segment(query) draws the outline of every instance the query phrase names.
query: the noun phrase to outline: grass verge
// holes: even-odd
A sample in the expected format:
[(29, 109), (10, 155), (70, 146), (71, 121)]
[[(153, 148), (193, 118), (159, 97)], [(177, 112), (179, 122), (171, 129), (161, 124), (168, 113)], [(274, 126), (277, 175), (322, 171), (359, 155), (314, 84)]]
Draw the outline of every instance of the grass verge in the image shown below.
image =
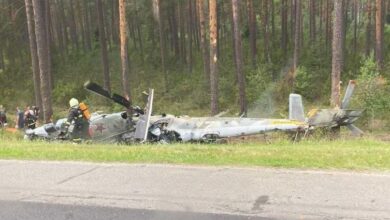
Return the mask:
[(45, 160), (62, 160), (108, 162), (141, 163), (157, 163), (211, 165), (255, 166), (297, 168), (343, 169), (364, 170), (390, 170), (390, 143), (369, 139), (326, 141), (305, 141), (295, 144), (285, 141), (269, 144), (251, 143), (239, 144), (184, 144), (162, 145), (136, 145), (132, 146), (110, 145), (81, 144), (75, 145), (67, 143), (29, 142), (14, 138), (4, 139), (0, 143), (0, 159)]

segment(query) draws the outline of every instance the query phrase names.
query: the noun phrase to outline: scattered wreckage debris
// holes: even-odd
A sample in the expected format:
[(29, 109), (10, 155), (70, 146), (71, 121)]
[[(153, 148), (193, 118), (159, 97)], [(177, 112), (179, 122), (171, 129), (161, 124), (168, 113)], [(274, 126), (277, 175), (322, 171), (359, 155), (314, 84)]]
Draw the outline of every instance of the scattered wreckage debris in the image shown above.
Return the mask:
[[(345, 126), (349, 128), (354, 135), (360, 135), (364, 133), (353, 124), (362, 114), (364, 110), (351, 110), (347, 108), (355, 87), (355, 81), (350, 81), (340, 109), (317, 109), (309, 111), (308, 117), (305, 118), (301, 95), (295, 94), (290, 94), (289, 101), (289, 119), (227, 117), (213, 116), (215, 117), (199, 117), (177, 116), (164, 114), (160, 115), (152, 115), (154, 92), (151, 88), (147, 94), (147, 102), (144, 110), (137, 106), (133, 107), (128, 100), (117, 94), (111, 94), (99, 85), (89, 81), (84, 84), (84, 88), (89, 91), (109, 99), (118, 104), (125, 107), (126, 111), (108, 114), (92, 113), (90, 120), (90, 126), (89, 128), (91, 140), (95, 142), (124, 143), (132, 143), (155, 142), (161, 143), (182, 142), (208, 142), (222, 140), (227, 138), (266, 133), (268, 132), (279, 131), (289, 132), (294, 134), (294, 141), (299, 139), (303, 133), (304, 137), (310, 130), (321, 127), (324, 128), (337, 128), (341, 126)], [(60, 139), (63, 125), (66, 119), (61, 119), (54, 123), (46, 124), (35, 129), (26, 130), (25, 138), (31, 140), (37, 139), (52, 140)]]

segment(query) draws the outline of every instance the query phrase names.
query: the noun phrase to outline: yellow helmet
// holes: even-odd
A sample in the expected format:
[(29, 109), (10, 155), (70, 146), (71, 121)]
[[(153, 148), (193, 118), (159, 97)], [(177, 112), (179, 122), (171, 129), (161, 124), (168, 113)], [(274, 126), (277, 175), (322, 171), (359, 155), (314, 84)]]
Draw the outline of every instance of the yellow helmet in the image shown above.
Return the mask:
[(69, 104), (71, 108), (75, 108), (79, 106), (79, 101), (75, 98), (71, 98), (69, 102)]

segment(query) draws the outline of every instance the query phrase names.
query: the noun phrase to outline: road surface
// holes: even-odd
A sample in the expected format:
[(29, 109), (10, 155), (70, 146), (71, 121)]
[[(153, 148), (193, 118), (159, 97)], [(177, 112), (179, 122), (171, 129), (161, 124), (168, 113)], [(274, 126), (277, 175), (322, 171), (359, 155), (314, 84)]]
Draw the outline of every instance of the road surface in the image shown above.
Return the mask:
[(368, 172), (322, 171), (287, 169), (215, 167), (136, 164), (110, 164), (71, 162), (55, 162), (0, 160), (0, 219), (147, 219), (257, 219), (261, 220), (288, 219), (390, 219), (390, 172)]

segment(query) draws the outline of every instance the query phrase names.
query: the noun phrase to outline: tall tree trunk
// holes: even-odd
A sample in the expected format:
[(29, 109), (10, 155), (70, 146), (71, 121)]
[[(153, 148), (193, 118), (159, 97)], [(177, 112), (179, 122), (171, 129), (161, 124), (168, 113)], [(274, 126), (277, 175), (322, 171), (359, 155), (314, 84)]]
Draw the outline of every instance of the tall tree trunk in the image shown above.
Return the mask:
[(196, 50), (199, 52), (201, 51), (200, 44), (200, 30), (199, 17), (198, 0), (195, 0), (194, 5), (194, 9), (193, 7), (194, 13), (194, 19), (193, 23), (194, 33), (194, 37), (193, 35)]
[(290, 34), (292, 39), (293, 37), (294, 35), (295, 37), (295, 19), (296, 11), (295, 0), (290, 0)]
[(383, 8), (384, 3), (383, 0), (376, 0), (376, 31), (375, 29), (376, 37), (376, 41), (375, 54), (377, 65), (379, 70), (383, 70), (384, 63), (383, 52), (383, 37), (384, 33), (383, 28), (384, 30), (384, 24), (383, 20), (384, 16), (383, 17), (383, 12), (384, 6)]
[(89, 0), (83, 0), (84, 13), (85, 27), (85, 33), (87, 49), (90, 50), (88, 51), (92, 50), (91, 33), (91, 25), (89, 12), (88, 7), (87, 1)]
[(128, 49), (127, 30), (126, 9), (125, 0), (119, 0), (119, 20), (120, 28), (119, 26), (120, 34), (120, 51), (121, 59), (122, 75), (121, 73), (122, 79), (122, 85), (123, 93), (124, 97), (128, 100), (130, 100), (130, 95), (129, 78), (129, 74), (128, 53)]
[(330, 42), (331, 30), (331, 5), (330, 0), (326, 0), (326, 13), (325, 36), (325, 43), (326, 51), (327, 53), (330, 46), (329, 47), (331, 40)]
[(371, 43), (372, 29), (372, 4), (371, 0), (367, 0), (367, 2), (366, 3), (368, 20), (366, 26), (366, 41), (365, 50), (365, 54), (367, 57), (370, 56), (371, 51), (371, 47), (372, 41)]
[(295, 0), (295, 20), (294, 18), (295, 22), (294, 41), (294, 46), (293, 65), (293, 69), (294, 77), (292, 78), (295, 78), (296, 70), (298, 66), (299, 59), (300, 53), (300, 49), (301, 43), (300, 45), (301, 22), (301, 0)]
[(153, 8), (155, 20), (157, 21), (158, 25), (159, 34), (160, 44), (160, 51), (161, 61), (162, 71), (164, 75), (166, 88), (164, 89), (168, 90), (168, 88), (167, 83), (168, 85), (167, 75), (165, 67), (165, 52), (164, 35), (161, 17), (160, 0), (153, 0)]
[(282, 0), (281, 9), (281, 46), (283, 53), (284, 58), (288, 57), (287, 56), (287, 49), (288, 29), (287, 25), (288, 17), (288, 9), (287, 0)]
[(256, 64), (257, 57), (256, 40), (256, 18), (253, 7), (253, 0), (247, 0), (248, 16), (249, 35), (250, 47), (252, 64), (255, 68)]
[(299, 41), (300, 49), (303, 48), (304, 44), (304, 15), (306, 14), (302, 13), (302, 8), (306, 7), (305, 6), (304, 2), (301, 1), (303, 0), (300, 0), (299, 9), (298, 7), (299, 11), (300, 22), (299, 27), (300, 27), (299, 32), (300, 30), (299, 37)]
[(69, 16), (70, 22), (69, 20), (70, 26), (69, 24), (70, 28), (71, 36), (73, 45), (75, 45), (77, 51), (79, 49), (79, 45), (77, 33), (76, 20), (75, 22), (74, 7), (73, 0), (70, 0), (69, 3), (69, 8), (70, 18)]
[(105, 33), (107, 45), (108, 51), (111, 51), (112, 47), (111, 34), (111, 29), (112, 29), (109, 15), (108, 10), (107, 11), (109, 2), (107, 1), (101, 1), (102, 9), (103, 25)]
[(48, 62), (48, 76), (47, 74), (50, 90), (50, 92), (53, 88), (53, 83), (54, 85), (52, 74), (52, 59), (51, 53), (52, 39), (51, 37), (52, 33), (50, 28), (51, 26), (51, 19), (50, 6), (50, 2), (49, 0), (45, 2), (44, 7), (44, 16), (46, 34), (46, 38)]
[[(182, 6), (184, 5), (183, 1), (180, 1), (178, 7), (175, 7), (175, 5), (172, 5), (171, 9), (172, 11), (170, 15), (171, 15), (172, 29), (172, 34), (175, 52), (175, 54), (179, 59), (182, 58), (181, 60), (183, 61), (185, 53), (185, 46), (184, 29), (184, 21), (183, 10)], [(179, 17), (179, 19), (176, 18)], [(180, 39), (179, 37), (180, 34)]]
[(357, 49), (357, 34), (358, 16), (359, 4), (357, 0), (354, 0), (353, 3), (353, 23), (354, 21), (353, 32), (354, 36), (353, 41), (353, 49), (354, 55), (356, 55)]
[(76, 1), (76, 7), (77, 11), (76, 11), (80, 29), (81, 35), (82, 36), (81, 39), (84, 51), (88, 51), (88, 47), (86, 41), (86, 35), (85, 28), (84, 17), (82, 13), (82, 8), (80, 4), (80, 0)]
[[(223, 39), (222, 36), (222, 27), (224, 26), (224, 22), (222, 21), (221, 17), (224, 17), (225, 11), (223, 10), (224, 8), (224, 1), (220, 1), (220, 9), (221, 7), (220, 11), (217, 6), (217, 10), (216, 15), (217, 22), (216, 27), (217, 25), (217, 42), (219, 42)], [(221, 43), (217, 43), (217, 57), (223, 59), (220, 55), (223, 50), (223, 49), (220, 44)], [(229, 9), (228, 5), (227, 6)], [(217, 3), (218, 5), (218, 2)]]
[(98, 20), (99, 37), (101, 48), (101, 55), (103, 67), (103, 73), (104, 79), (103, 77), (104, 82), (103, 84), (105, 89), (109, 91), (110, 92), (111, 91), (110, 80), (109, 64), (108, 59), (107, 42), (105, 29), (104, 24), (105, 24), (103, 14), (102, 0), (96, 0), (96, 1)]
[[(217, 38), (218, 43), (217, 48), (217, 55), (221, 60), (221, 62), (224, 58), (224, 56), (219, 57), (219, 53), (226, 51), (227, 48), (232, 48), (234, 48), (234, 44), (233, 33), (232, 35), (229, 31), (229, 34), (227, 30), (229, 30), (228, 25), (231, 24), (231, 30), (233, 30), (233, 26), (231, 8), (230, 4), (225, 3), (225, 1), (220, 1), (220, 3), (218, 6), (217, 16), (218, 40)], [(233, 49), (233, 58), (234, 56), (235, 57), (235, 52)], [(229, 37), (230, 36), (232, 41), (229, 41)], [(231, 22), (228, 21), (229, 17), (231, 20)], [(230, 46), (230, 42), (233, 46), (231, 47)], [(235, 58), (234, 59), (234, 63), (235, 62)], [(223, 22), (226, 21), (228, 22)]]
[(245, 76), (243, 72), (242, 50), (241, 43), (240, 21), (239, 20), (240, 18), (238, 0), (232, 0), (232, 10), (233, 14), (234, 32), (235, 46), (234, 50), (236, 51), (236, 72), (238, 81), (239, 91), (240, 114), (241, 115), (242, 114), (246, 115), (247, 111), (246, 97), (245, 90)]
[(210, 81), (211, 103), (211, 115), (213, 115), (217, 114), (219, 110), (218, 107), (218, 69), (217, 46), (218, 35), (217, 24), (217, 0), (209, 0), (209, 17), (210, 39)]
[(313, 42), (316, 40), (316, 1), (319, 1), (317, 0), (310, 0), (309, 5), (310, 3), (310, 11), (309, 15), (310, 25), (309, 27), (310, 31), (310, 41)]
[(59, 53), (63, 58), (63, 53), (65, 49), (64, 47), (64, 43), (62, 29), (62, 25), (60, 21), (59, 14), (58, 6), (56, 2), (54, 2), (54, 6), (52, 12), (53, 23), (55, 31), (57, 44), (57, 48), (59, 49)]
[(59, 2), (58, 6), (60, 14), (59, 12), (59, 16), (62, 28), (63, 39), (64, 41), (65, 54), (68, 54), (68, 39), (69, 41), (68, 34), (67, 25), (65, 12), (63, 0), (58, 0)]
[(142, 60), (143, 63), (144, 61), (144, 52), (143, 52), (144, 50), (141, 30), (140, 25), (138, 21), (138, 9), (136, 5), (137, 1), (135, 0), (134, 1), (135, 13), (134, 20), (136, 24), (137, 34), (137, 36), (140, 48), (140, 53)]
[[(177, 54), (179, 59), (183, 62), (181, 63), (184, 64), (186, 63), (187, 50), (186, 52), (186, 32), (185, 30), (186, 18), (188, 15), (189, 14), (185, 15), (185, 5), (184, 7), (185, 2), (181, 1), (180, 0), (179, 5), (177, 8), (177, 13), (179, 18), (180, 19), (176, 19), (175, 13), (172, 13), (172, 19), (174, 27), (176, 26), (176, 20), (179, 22), (178, 27), (179, 25), (180, 44), (179, 48), (180, 53), (178, 54)], [(173, 7), (174, 11), (176, 11), (175, 8), (176, 7)], [(177, 33), (176, 31), (175, 34)]]
[(112, 1), (111, 4), (112, 11), (111, 12), (111, 24), (112, 28), (111, 35), (112, 41), (114, 44), (118, 44), (119, 43), (118, 28), (120, 26), (119, 24), (118, 17), (118, 13), (117, 9), (119, 8), (118, 1), (116, 0), (110, 0)]
[(47, 27), (46, 27), (48, 35), (48, 41), (50, 46), (52, 46), (54, 43), (53, 32), (52, 15), (51, 2), (53, 2), (49, 0), (45, 2), (45, 16), (47, 19), (46, 23)]
[[(237, 63), (236, 65), (236, 51), (234, 50), (235, 46), (235, 41), (234, 34), (230, 34), (231, 38), (232, 47), (230, 47), (234, 49), (232, 50), (233, 54), (233, 59), (235, 67), (236, 67)], [(228, 9), (226, 10), (230, 16), (231, 20), (230, 24), (231, 26), (231, 30), (234, 30), (234, 28), (233, 15), (230, 5), (226, 4), (225, 4)], [(221, 23), (222, 22), (218, 20), (218, 24), (217, 24), (218, 26), (220, 22)], [(219, 55), (219, 51), (217, 52), (218, 54), (216, 55)], [(235, 82), (235, 83), (237, 82), (237, 78)], [(220, 47), (218, 44), (218, 48)], [(220, 35), (219, 38), (221, 38)]]
[(264, 5), (263, 6), (263, 20), (262, 18), (263, 24), (264, 43), (264, 57), (267, 62), (271, 62), (270, 50), (269, 41), (269, 35), (270, 37), (269, 30), (269, 0), (265, 0), (263, 1), (262, 1)]
[(44, 122), (47, 123), (51, 121), (52, 111), (52, 105), (50, 85), (49, 78), (49, 68), (48, 45), (45, 25), (44, 4), (45, 2), (38, 0), (33, 0), (33, 4), (35, 25), (35, 31), (37, 47), (37, 52), (39, 64), (40, 74), (40, 84), (42, 99)]
[(37, 106), (41, 109), (43, 109), (42, 102), (42, 100), (40, 88), (39, 64), (37, 50), (36, 39), (34, 27), (34, 14), (32, 6), (32, 1), (30, 0), (25, 0), (25, 4), (27, 20), (29, 39), (30, 50), (32, 62), (32, 68), (34, 87), (35, 102)]
[(334, 107), (340, 107), (340, 77), (342, 69), (343, 59), (343, 46), (342, 48), (344, 18), (342, 1), (334, 1), (334, 13), (335, 11), (334, 18), (333, 29), (332, 52), (332, 75), (331, 79), (332, 83), (331, 92), (331, 105)]
[(319, 9), (319, 28), (318, 32), (321, 33), (322, 33), (323, 24), (324, 16), (323, 4), (323, 0), (320, 0)]
[(193, 29), (193, 0), (189, 0), (188, 5), (189, 16), (187, 24), (187, 33), (189, 40), (189, 44), (188, 42), (189, 48), (188, 57), (188, 61), (187, 61), (190, 74), (192, 72), (193, 58), (193, 33), (192, 35)]
[(137, 45), (135, 32), (134, 23), (135, 23), (134, 20), (130, 14), (130, 19), (128, 23), (128, 28), (130, 32), (129, 31), (129, 36), (133, 41), (133, 43), (134, 49), (138, 50)]
[(201, 49), (203, 57), (203, 67), (206, 81), (209, 82), (210, 76), (210, 54), (208, 49), (208, 45), (206, 42), (207, 37), (206, 36), (206, 26), (205, 11), (205, 7), (204, 0), (197, 0), (197, 4), (199, 16), (200, 42)]
[(276, 37), (275, 36), (275, 5), (274, 0), (270, 0), (271, 14), (271, 39), (272, 37), (271, 42), (273, 46), (273, 42)]
[(342, 57), (343, 57), (341, 65), (341, 66), (343, 70), (345, 59), (344, 59), (346, 52), (346, 32), (348, 28), (347, 29), (348, 21), (348, 6), (349, 0), (341, 0), (342, 2), (343, 17), (342, 33), (342, 37), (343, 37), (341, 42), (342, 52)]

